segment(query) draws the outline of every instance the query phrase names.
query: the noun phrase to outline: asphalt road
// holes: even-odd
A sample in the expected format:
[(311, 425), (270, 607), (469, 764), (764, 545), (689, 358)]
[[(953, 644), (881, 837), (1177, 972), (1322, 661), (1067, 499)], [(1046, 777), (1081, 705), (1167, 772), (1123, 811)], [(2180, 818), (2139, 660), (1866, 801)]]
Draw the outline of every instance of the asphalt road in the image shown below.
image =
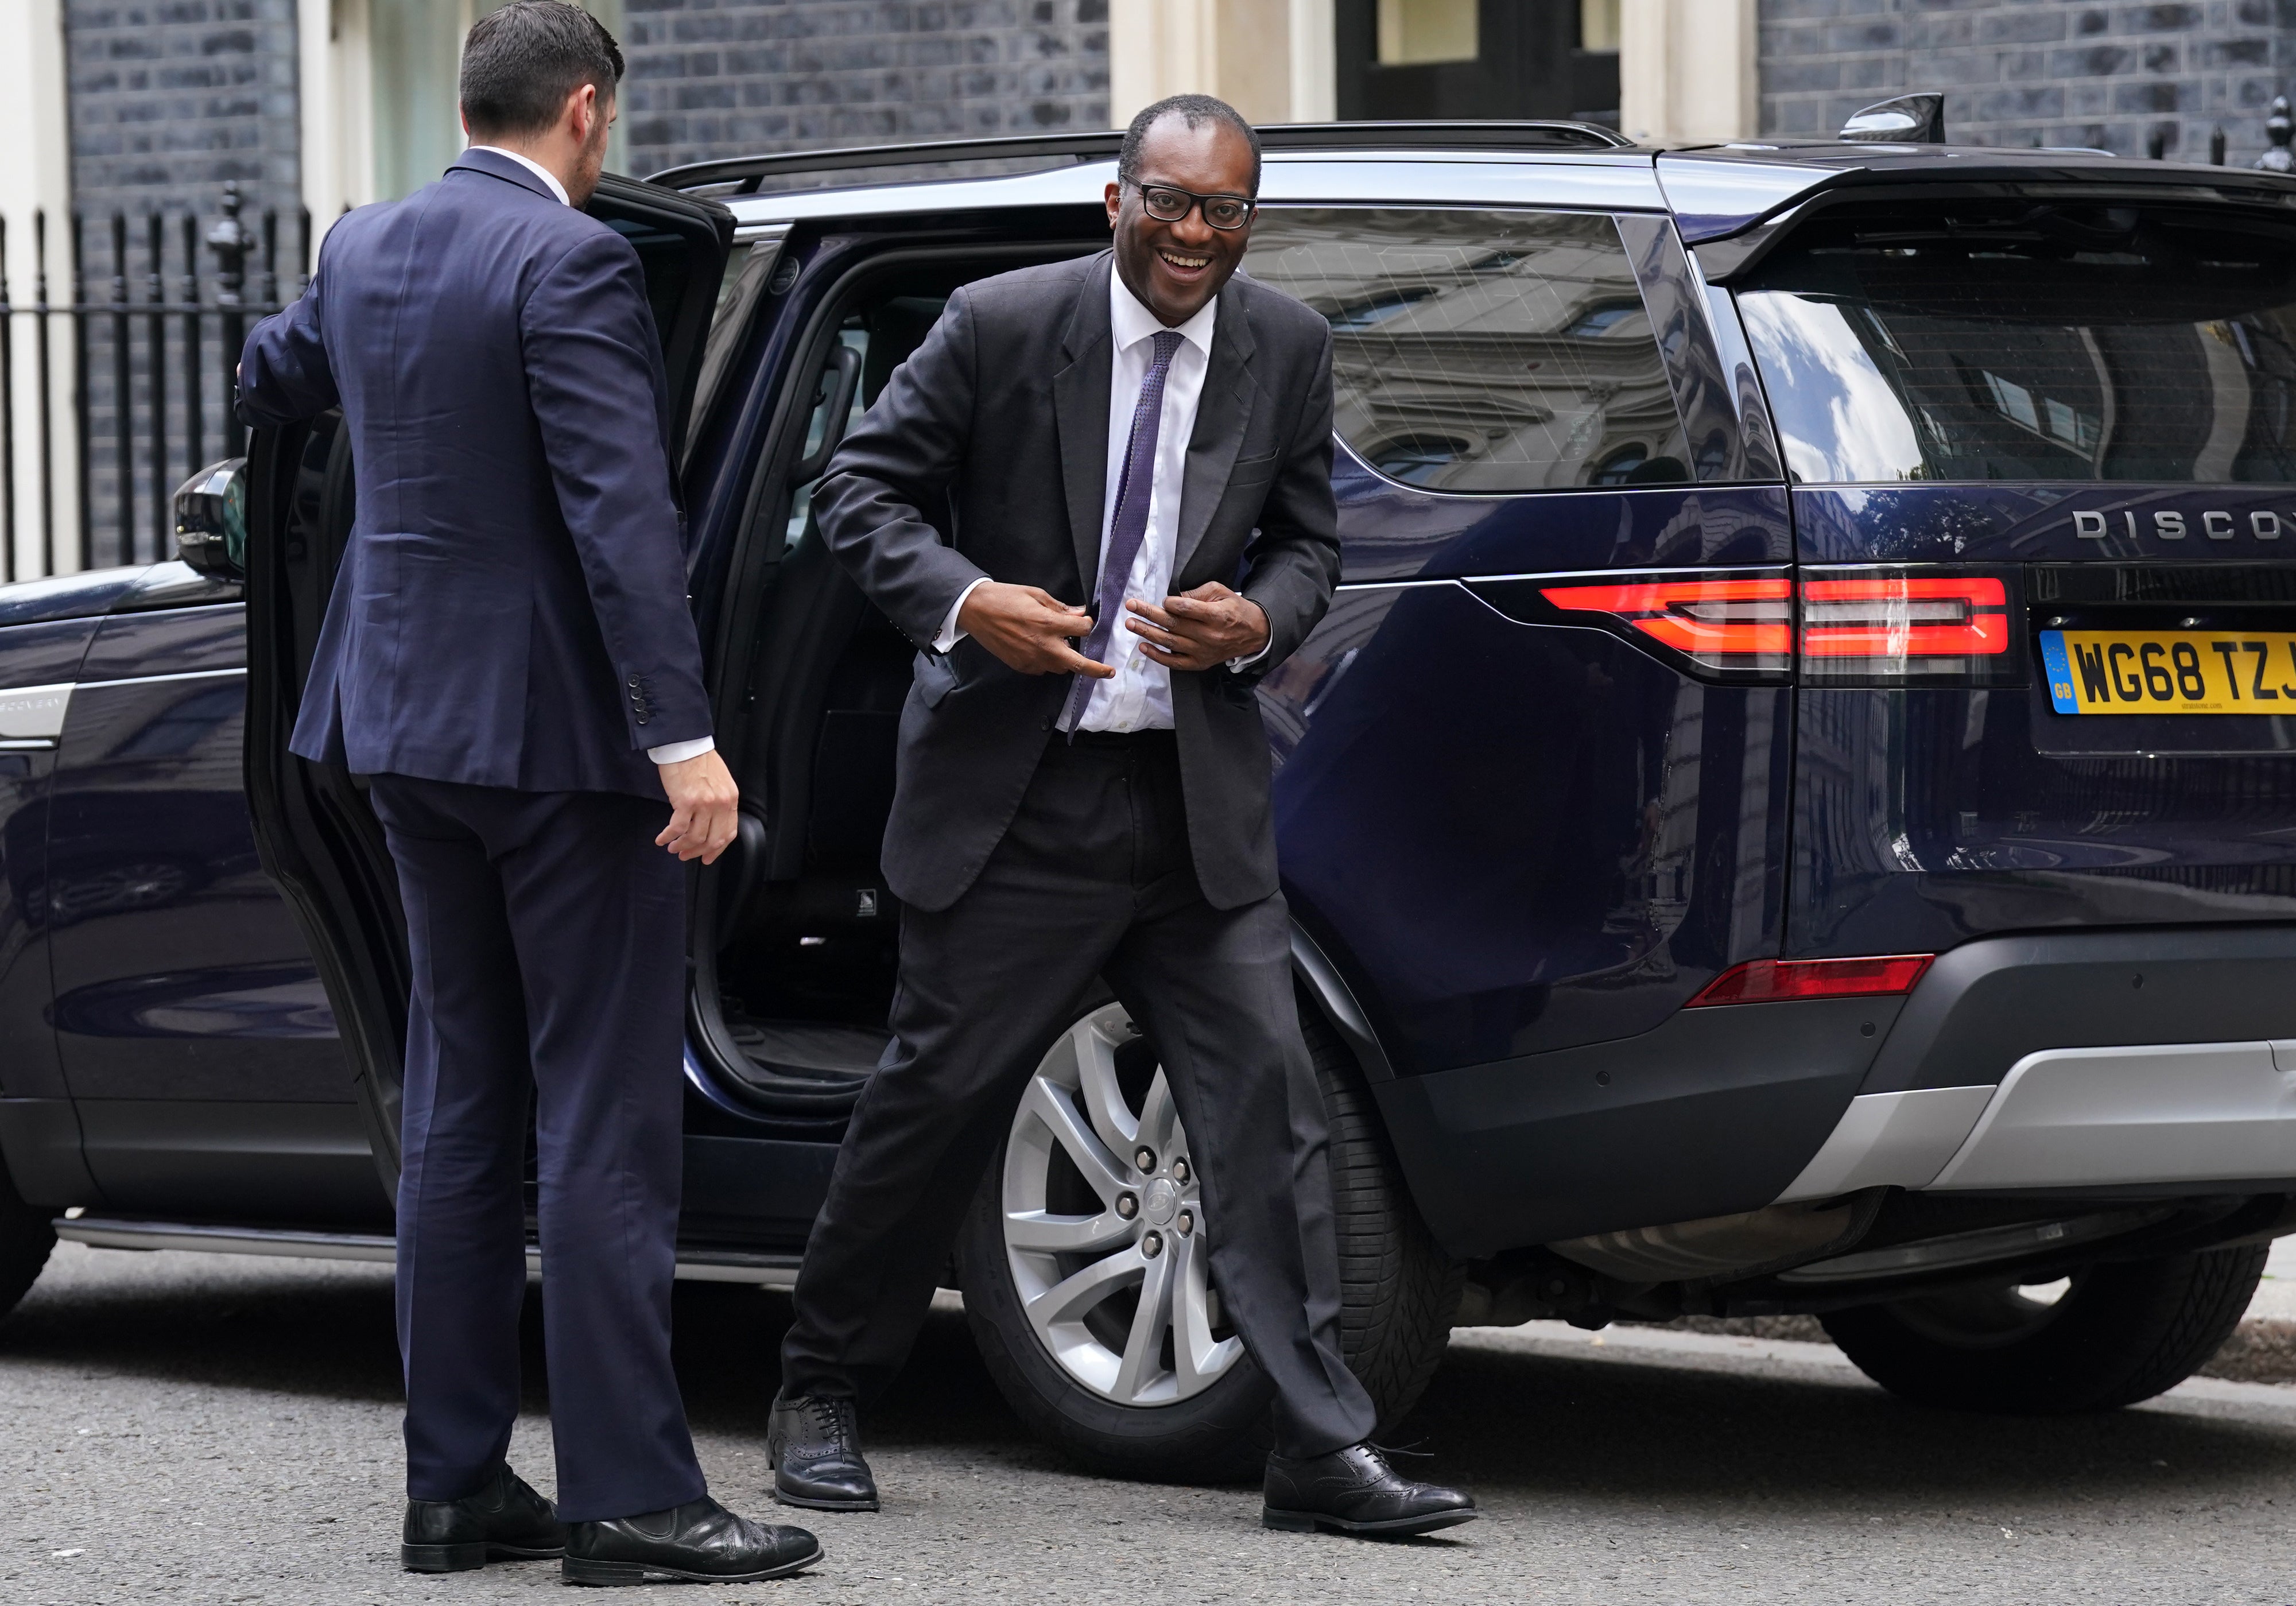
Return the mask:
[[(1921, 1413), (1866, 1385), (1829, 1347), (1627, 1329), (1591, 1336), (1549, 1325), (1464, 1332), (1405, 1440), (1418, 1439), (1431, 1472), (1471, 1486), (1488, 1516), (1449, 1536), (1399, 1545), (1275, 1535), (1259, 1528), (1255, 1491), (1136, 1486), (1078, 1475), (1023, 1435), (971, 1352), (960, 1313), (939, 1313), (896, 1397), (866, 1426), (888, 1511), (815, 1520), (829, 1560), (806, 1579), (676, 1596), (716, 1602), (2293, 1602), (2296, 1588), (2296, 1388), (2198, 1381), (2145, 1407), (2089, 1421), (2002, 1421)], [(395, 1570), (399, 1464), (388, 1268), (65, 1249), (0, 1335), (0, 1601), (10, 1606), (503, 1602), (561, 1588), (553, 1563), (425, 1579)], [(762, 1512), (764, 1413), (786, 1299), (742, 1288), (683, 1287), (678, 1309), (680, 1367), (703, 1459), (721, 1498)], [(512, 1458), (536, 1484), (550, 1487), (546, 1422), (522, 1423)]]

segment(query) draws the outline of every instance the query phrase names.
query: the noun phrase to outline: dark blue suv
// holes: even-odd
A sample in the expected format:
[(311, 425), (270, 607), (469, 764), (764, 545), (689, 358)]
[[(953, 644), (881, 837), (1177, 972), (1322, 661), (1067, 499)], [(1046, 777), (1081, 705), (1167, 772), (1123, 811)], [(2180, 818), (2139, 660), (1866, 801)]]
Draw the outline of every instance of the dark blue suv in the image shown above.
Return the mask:
[[(1575, 124), (1276, 128), (1247, 270), (1322, 311), (1333, 328), (1344, 583), (1322, 628), (1263, 684), (1302, 1009), (1333, 1118), (1349, 1354), (1391, 1420), (1411, 1405), (1456, 1324), (1812, 1312), (1872, 1376), (1915, 1400), (2013, 1412), (2106, 1408), (2159, 1392), (2204, 1361), (2243, 1309), (2273, 1235), (2296, 1230), (2296, 183), (2267, 175), (2052, 152), (1852, 143), (1646, 152)], [(333, 419), (266, 435), (182, 495), (183, 561), (0, 590), (0, 1298), (21, 1294), (52, 1240), (387, 1258), (407, 967), (393, 877), (358, 779), (290, 758), (284, 737), (354, 509), (346, 441)], [(808, 495), (843, 432), (968, 279), (1102, 248), (1113, 134), (724, 162), (605, 186), (594, 205), (643, 255), (674, 388), (695, 604), (746, 819), (735, 852), (693, 881), (684, 1275), (786, 1285), (822, 1195), (844, 1118), (882, 1050), (899, 912), (876, 866), (913, 651), (829, 560)], [(1101, 993), (1047, 1045), (950, 1267), (988, 1364), (1017, 1410), (1082, 1460), (1140, 1475), (1215, 1474), (1254, 1442), (1266, 1396), (1206, 1274), (1204, 1217), (1152, 1043)]]

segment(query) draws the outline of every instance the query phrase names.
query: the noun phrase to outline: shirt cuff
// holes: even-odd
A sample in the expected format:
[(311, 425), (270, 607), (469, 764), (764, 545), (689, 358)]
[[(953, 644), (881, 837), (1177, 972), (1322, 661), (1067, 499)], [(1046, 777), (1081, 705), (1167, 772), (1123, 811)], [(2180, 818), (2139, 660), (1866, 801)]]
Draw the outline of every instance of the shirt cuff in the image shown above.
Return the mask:
[(1265, 608), (1254, 602), (1253, 605), (1261, 611), (1264, 621), (1269, 624), (1269, 638), (1259, 651), (1247, 657), (1227, 660), (1226, 667), (1232, 672), (1240, 672), (1267, 657), (1273, 648), (1272, 621), (1267, 620)]
[(989, 583), (989, 578), (984, 576), (968, 585), (947, 612), (941, 629), (930, 644), (934, 651), (946, 654), (967, 635), (958, 627), (958, 619), (965, 602), (979, 586)]
[(714, 738), (705, 737), (653, 747), (647, 750), (648, 758), (659, 766), (685, 761), (714, 750)]

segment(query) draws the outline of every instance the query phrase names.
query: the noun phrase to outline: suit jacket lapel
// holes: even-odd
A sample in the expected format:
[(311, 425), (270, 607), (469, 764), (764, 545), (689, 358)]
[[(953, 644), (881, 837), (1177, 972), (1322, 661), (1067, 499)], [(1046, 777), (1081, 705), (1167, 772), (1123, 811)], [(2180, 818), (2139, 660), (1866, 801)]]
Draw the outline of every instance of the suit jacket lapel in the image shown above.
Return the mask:
[(1221, 291), (1212, 347), (1185, 462), (1172, 576), (1176, 590), (1224, 495), (1259, 395), (1250, 368), (1256, 348), (1247, 315), (1232, 283)]
[(1104, 251), (1083, 279), (1062, 340), (1063, 354), (1070, 359), (1054, 377), (1055, 423), (1072, 541), (1080, 582), (1079, 599), (1089, 604), (1097, 582), (1105, 495), (1108, 426), (1112, 359), (1109, 280), (1113, 256)]

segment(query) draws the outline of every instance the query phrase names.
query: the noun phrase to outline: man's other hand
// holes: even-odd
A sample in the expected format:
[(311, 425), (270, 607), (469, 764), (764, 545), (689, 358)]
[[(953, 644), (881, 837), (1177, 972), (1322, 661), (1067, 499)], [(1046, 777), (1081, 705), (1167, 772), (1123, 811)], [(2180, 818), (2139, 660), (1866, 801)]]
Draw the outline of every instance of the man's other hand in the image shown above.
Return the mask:
[(1168, 597), (1161, 608), (1135, 600), (1125, 604), (1135, 617), (1126, 621), (1127, 627), (1143, 639), (1143, 653), (1172, 670), (1201, 671), (1259, 654), (1267, 644), (1271, 634), (1266, 614), (1257, 603), (1218, 582), (1209, 582), (1185, 593)]
[(664, 791), (673, 807), (672, 818), (655, 841), (685, 862), (699, 857), (705, 864), (713, 864), (737, 833), (739, 791), (721, 756), (713, 750), (685, 760), (658, 766)]
[(958, 627), (1010, 668), (1025, 674), (1081, 674), (1097, 680), (1113, 676), (1113, 668), (1082, 656), (1070, 643), (1090, 633), (1093, 621), (1083, 607), (1061, 602), (1040, 588), (990, 581), (975, 586), (960, 607)]

